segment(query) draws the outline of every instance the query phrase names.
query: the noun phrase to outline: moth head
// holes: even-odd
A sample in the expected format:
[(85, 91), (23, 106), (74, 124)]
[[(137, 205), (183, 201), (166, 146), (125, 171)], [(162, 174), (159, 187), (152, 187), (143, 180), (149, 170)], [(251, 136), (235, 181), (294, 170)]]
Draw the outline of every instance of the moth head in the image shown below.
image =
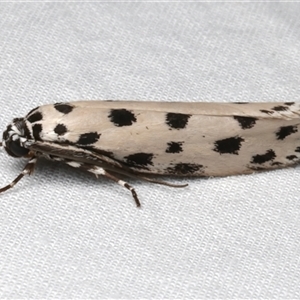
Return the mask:
[(25, 156), (29, 153), (29, 149), (25, 148), (25, 142), (28, 141), (28, 136), (26, 136), (26, 126), (24, 118), (17, 118), (13, 120), (13, 122), (9, 125), (8, 125), (6, 129), (3, 133), (3, 137), (2, 144), (7, 153), (11, 156), (16, 157), (21, 157)]

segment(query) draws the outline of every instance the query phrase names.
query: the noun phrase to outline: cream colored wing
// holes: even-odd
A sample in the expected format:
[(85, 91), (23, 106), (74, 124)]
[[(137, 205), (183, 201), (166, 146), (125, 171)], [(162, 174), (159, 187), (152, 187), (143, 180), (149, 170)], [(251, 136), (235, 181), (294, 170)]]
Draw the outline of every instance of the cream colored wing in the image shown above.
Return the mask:
[(34, 122), (29, 122), (35, 136), (41, 140), (53, 142), (60, 144), (67, 144), (103, 154), (129, 167), (135, 172), (154, 174), (188, 176), (223, 176), (237, 174), (250, 173), (257, 170), (269, 169), (288, 166), (296, 163), (300, 160), (299, 123), (299, 103), (254, 103), (250, 104), (224, 103), (151, 102), (119, 101), (81, 101), (41, 106), (28, 114), (27, 119)]

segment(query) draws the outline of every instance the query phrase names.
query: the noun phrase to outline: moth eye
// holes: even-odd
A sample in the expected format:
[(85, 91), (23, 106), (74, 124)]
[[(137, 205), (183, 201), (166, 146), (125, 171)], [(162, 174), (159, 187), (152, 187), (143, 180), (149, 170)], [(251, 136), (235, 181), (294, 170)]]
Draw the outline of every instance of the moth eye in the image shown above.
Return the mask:
[(27, 155), (29, 151), (29, 149), (27, 149), (20, 145), (20, 141), (19, 139), (17, 140), (8, 140), (5, 144), (5, 149), (7, 153), (11, 156), (16, 157), (21, 157)]

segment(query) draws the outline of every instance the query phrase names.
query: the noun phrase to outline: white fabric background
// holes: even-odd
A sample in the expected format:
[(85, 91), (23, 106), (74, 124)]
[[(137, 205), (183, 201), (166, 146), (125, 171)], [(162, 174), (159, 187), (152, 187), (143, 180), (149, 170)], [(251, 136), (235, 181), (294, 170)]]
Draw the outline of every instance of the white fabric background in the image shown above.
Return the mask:
[[(300, 204), (299, 193), (300, 167), (251, 175), (210, 179), (168, 179), (173, 182), (189, 182), (189, 188), (175, 189), (132, 180), (142, 202), (142, 209), (137, 210), (129, 192), (104, 179), (96, 180), (92, 175), (58, 164), (41, 161), (33, 176), (24, 178), (14, 189), (0, 195), (0, 298), (7, 298), (175, 298), (189, 299), (204, 298), (300, 298)], [(30, 109), (42, 104), (83, 99), (157, 100), (166, 101), (300, 101), (300, 36), (300, 3), (57, 3), (0, 3), (0, 118), (3, 131), (12, 118), (24, 116)], [(20, 172), (26, 161), (9, 158), (3, 150), (0, 155), (1, 165), (1, 185), (7, 184)]]

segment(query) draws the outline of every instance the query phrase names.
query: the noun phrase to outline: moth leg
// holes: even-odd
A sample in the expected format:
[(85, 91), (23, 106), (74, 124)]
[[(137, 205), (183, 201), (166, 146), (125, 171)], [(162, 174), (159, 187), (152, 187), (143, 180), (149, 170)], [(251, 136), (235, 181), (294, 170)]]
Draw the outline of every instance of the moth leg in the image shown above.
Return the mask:
[[(95, 167), (98, 169), (102, 169), (104, 172), (104, 176), (114, 181), (120, 185), (124, 187), (130, 191), (134, 199), (137, 206), (138, 207), (142, 206), (141, 205), (136, 192), (134, 188), (126, 182), (120, 179), (109, 173), (105, 170), (100, 167)], [(96, 174), (95, 172), (91, 171), (92, 173)]]
[(26, 175), (28, 174), (28, 175), (32, 174), (32, 173), (34, 170), (35, 164), (36, 166), (37, 159), (36, 157), (32, 157), (28, 162), (23, 170), (11, 183), (0, 189), (0, 193), (4, 192), (9, 189), (11, 188), (17, 183)]
[(138, 207), (142, 206), (141, 205), (136, 192), (134, 188), (126, 182), (116, 177), (101, 167), (73, 161), (68, 161), (67, 164), (73, 167), (83, 169), (94, 174), (98, 177), (98, 175), (102, 175), (106, 177), (124, 187), (130, 191), (134, 199), (137, 206)]

